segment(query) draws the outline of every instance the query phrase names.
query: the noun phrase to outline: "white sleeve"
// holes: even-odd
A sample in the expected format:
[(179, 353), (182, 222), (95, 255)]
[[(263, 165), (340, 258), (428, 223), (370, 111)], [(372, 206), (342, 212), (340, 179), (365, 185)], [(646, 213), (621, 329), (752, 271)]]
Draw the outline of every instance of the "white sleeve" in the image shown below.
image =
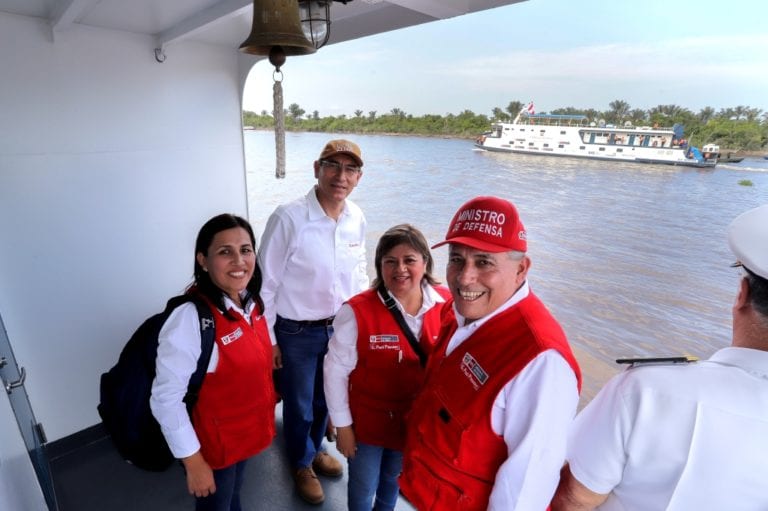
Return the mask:
[(263, 279), (260, 296), (264, 304), (264, 313), (272, 345), (276, 345), (276, 340), (274, 329), (277, 314), (276, 309), (276, 295), (284, 274), (289, 253), (289, 242), (292, 235), (289, 231), (289, 227), (280, 213), (280, 206), (270, 215), (261, 238), (258, 253), (259, 265)]
[(199, 317), (194, 303), (186, 303), (176, 308), (167, 319), (160, 332), (156, 363), (156, 376), (152, 386), (150, 404), (153, 415), (160, 425), (164, 436), (174, 457), (182, 458), (192, 455), (201, 448), (183, 400), (187, 390), (190, 377), (195, 371), (201, 352)]
[(625, 444), (625, 439), (629, 437), (631, 426), (635, 421), (630, 415), (621, 394), (622, 383), (628, 378), (629, 370), (611, 379), (576, 417), (569, 437), (567, 458), (569, 462), (571, 472), (576, 479), (590, 490), (599, 494), (608, 494), (622, 479), (627, 459)]
[(559, 473), (565, 459), (567, 436), (579, 399), (575, 374), (565, 359), (556, 350), (547, 350), (539, 355), (505, 386), (495, 401), (492, 416), (493, 429), (503, 436), (508, 449), (508, 457), (498, 470), (489, 502), (488, 511), (539, 510), (547, 509), (559, 481)]
[(351, 307), (345, 303), (341, 307), (334, 320), (333, 324), (334, 332), (329, 342), (328, 351), (324, 360), (324, 390), (330, 417), (333, 425), (339, 427), (350, 426), (353, 422), (349, 402), (349, 376), (356, 366), (357, 362), (357, 344), (358, 330), (355, 316)]

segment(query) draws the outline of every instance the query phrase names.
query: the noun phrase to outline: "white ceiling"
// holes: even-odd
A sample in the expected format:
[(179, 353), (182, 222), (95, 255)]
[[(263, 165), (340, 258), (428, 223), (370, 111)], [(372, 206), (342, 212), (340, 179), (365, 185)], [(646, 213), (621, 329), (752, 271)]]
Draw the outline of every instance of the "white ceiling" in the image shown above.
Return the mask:
[[(47, 19), (54, 33), (70, 30), (75, 24), (150, 35), (156, 38), (158, 47), (164, 47), (185, 39), (237, 48), (251, 31), (252, 0), (0, 0), (0, 12)], [(330, 44), (409, 26), (515, 3), (525, 0), (351, 0), (347, 5), (334, 1), (331, 7), (332, 24)]]

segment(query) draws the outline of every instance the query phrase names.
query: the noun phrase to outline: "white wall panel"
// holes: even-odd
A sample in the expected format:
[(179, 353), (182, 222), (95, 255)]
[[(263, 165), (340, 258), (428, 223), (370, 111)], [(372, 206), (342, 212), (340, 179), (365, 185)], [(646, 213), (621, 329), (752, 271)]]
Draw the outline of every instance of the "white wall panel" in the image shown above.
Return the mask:
[[(169, 47), (165, 64), (155, 62), (151, 37), (74, 26), (51, 42), (45, 23), (0, 13), (0, 60), (3, 64), (0, 97), (0, 308), (19, 363), (27, 369), (27, 391), (38, 419), (52, 441), (99, 422), (97, 411), (99, 375), (114, 363), (125, 340), (144, 317), (162, 307), (166, 298), (182, 290), (191, 280), (194, 240), (199, 226), (212, 215), (224, 211), (247, 215), (240, 110), (241, 84), (236, 53), (229, 48), (183, 43)], [(14, 49), (24, 46), (23, 57)]]

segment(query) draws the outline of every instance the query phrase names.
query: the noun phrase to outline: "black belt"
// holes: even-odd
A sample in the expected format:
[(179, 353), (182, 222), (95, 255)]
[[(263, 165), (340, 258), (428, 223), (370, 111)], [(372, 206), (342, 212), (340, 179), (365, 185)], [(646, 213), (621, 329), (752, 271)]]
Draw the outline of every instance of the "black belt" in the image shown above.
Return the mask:
[(292, 322), (302, 326), (313, 327), (325, 327), (332, 326), (333, 321), (336, 316), (332, 316), (327, 318), (316, 320), (304, 320), (302, 321), (285, 318), (280, 317), (281, 320)]

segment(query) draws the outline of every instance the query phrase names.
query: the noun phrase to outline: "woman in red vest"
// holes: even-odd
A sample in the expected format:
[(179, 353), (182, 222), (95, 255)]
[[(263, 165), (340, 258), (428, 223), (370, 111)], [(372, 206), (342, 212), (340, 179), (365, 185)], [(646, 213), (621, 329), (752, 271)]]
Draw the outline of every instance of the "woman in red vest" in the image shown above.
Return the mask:
[(401, 224), (386, 231), (379, 240), (375, 255), (376, 278), (370, 289), (355, 296), (342, 306), (334, 322), (334, 331), (324, 363), (325, 392), (331, 420), (337, 431), (337, 448), (349, 460), (348, 507), (350, 511), (390, 511), (394, 509), (399, 492), (397, 479), (402, 467), (402, 453), (405, 437), (405, 415), (423, 382), (426, 357), (436, 342), (442, 305), (450, 294), (447, 288), (439, 286), (431, 274), (433, 262), (428, 245), (422, 233), (411, 225)]
[(211, 219), (200, 229), (195, 246), (194, 283), (187, 291), (203, 298), (211, 308), (214, 317), (215, 341), (206, 374), (190, 418), (183, 400), (191, 374), (195, 371), (201, 352), (201, 323), (195, 304), (188, 302), (173, 310), (160, 331), (156, 367), (150, 404), (173, 455), (184, 464), (189, 493), (196, 497), (196, 511), (240, 511), (240, 493), (246, 460), (269, 446), (275, 434), (275, 395), (272, 379), (272, 349), (263, 315), (263, 304), (259, 295), (262, 278), (256, 259), (254, 234), (247, 220), (224, 213)]

